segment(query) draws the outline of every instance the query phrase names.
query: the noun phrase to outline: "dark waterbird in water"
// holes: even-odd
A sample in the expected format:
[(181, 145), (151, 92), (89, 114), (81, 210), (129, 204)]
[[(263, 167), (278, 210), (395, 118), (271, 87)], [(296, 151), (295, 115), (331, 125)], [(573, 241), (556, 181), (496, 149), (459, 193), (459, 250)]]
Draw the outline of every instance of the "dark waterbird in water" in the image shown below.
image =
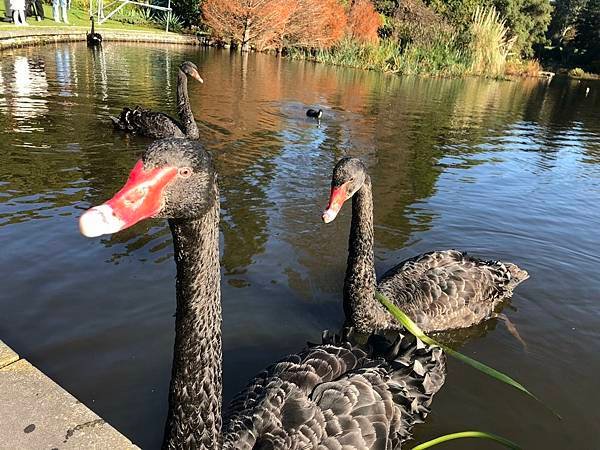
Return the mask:
[(374, 297), (376, 290), (384, 294), (399, 307), (425, 332), (438, 331), (468, 327), (495, 316), (495, 309), (501, 301), (511, 296), (514, 288), (528, 277), (528, 273), (514, 264), (497, 261), (484, 261), (456, 250), (434, 251), (405, 260), (385, 273), (377, 284), (374, 263), (373, 202), (371, 180), (363, 163), (358, 158), (342, 158), (333, 170), (329, 203), (322, 217), (325, 224), (333, 221), (346, 200), (352, 198), (352, 213), (348, 260), (343, 291), (344, 309), (347, 321), (360, 332), (372, 332), (377, 330), (396, 329), (402, 327)]
[(320, 120), (323, 114), (323, 113), (322, 109), (317, 110), (313, 109), (308, 109), (306, 113), (306, 116), (313, 118), (319, 119)]
[(186, 60), (179, 68), (177, 79), (177, 104), (178, 112), (181, 122), (161, 112), (156, 112), (139, 107), (133, 109), (124, 108), (118, 118), (111, 116), (115, 129), (133, 133), (157, 139), (172, 137), (196, 139), (199, 137), (199, 131), (192, 112), (188, 96), (187, 75), (203, 84), (196, 65)]
[(90, 47), (96, 47), (102, 44), (102, 36), (98, 33), (95, 32), (94, 16), (90, 16), (91, 26), (91, 30), (90, 32), (86, 34), (87, 42), (87, 46)]
[(84, 213), (80, 219), (80, 232), (89, 237), (118, 232), (147, 217), (167, 217), (173, 238), (176, 269), (176, 329), (168, 412), (163, 447), (170, 449), (342, 449), (383, 449), (400, 448), (401, 443), (410, 438), (410, 431), (414, 423), (421, 422), (427, 414), (433, 396), (443, 384), (445, 377), (445, 358), (440, 349), (417, 344), (414, 339), (401, 336), (391, 345), (380, 336), (372, 335), (367, 348), (351, 343), (351, 338), (326, 338), (322, 344), (311, 346), (272, 365), (258, 375), (235, 397), (223, 419), (221, 415), (222, 389), (222, 355), (219, 246), (219, 195), (216, 173), (210, 156), (198, 142), (172, 138), (152, 143), (133, 169), (126, 184), (111, 200)]

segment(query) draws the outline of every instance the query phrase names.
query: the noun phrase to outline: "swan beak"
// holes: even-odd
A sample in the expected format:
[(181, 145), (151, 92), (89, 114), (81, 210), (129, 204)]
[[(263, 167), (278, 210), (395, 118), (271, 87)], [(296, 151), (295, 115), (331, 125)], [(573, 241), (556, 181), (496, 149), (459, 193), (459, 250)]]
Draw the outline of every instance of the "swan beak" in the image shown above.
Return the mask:
[(166, 187), (177, 175), (178, 171), (176, 167), (161, 167), (145, 171), (141, 160), (136, 163), (125, 185), (113, 198), (101, 205), (87, 210), (79, 219), (80, 232), (87, 237), (96, 237), (106, 234), (111, 234), (127, 228), (144, 219), (155, 216), (164, 206), (163, 194)]
[(203, 80), (199, 74), (196, 70), (193, 70), (191, 74), (192, 77), (201, 83), (203, 83)]
[(91, 238), (100, 236), (104, 234), (114, 233), (124, 228), (125, 226), (124, 222), (115, 215), (113, 210), (107, 203), (87, 210), (80, 218), (79, 221), (79, 228), (82, 235)]
[(335, 219), (341, 208), (343, 204), (347, 199), (346, 183), (338, 187), (332, 187), (331, 192), (329, 203), (322, 215), (322, 219), (326, 224), (331, 222)]

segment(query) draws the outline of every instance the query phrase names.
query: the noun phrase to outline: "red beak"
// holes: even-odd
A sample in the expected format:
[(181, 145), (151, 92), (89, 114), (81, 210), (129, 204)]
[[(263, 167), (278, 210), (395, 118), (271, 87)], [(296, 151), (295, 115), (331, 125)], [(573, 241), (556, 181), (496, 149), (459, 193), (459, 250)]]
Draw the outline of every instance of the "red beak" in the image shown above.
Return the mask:
[(345, 183), (338, 187), (332, 187), (331, 192), (329, 203), (327, 207), (323, 213), (322, 218), (325, 223), (329, 223), (333, 221), (336, 217), (344, 202), (348, 199), (347, 195), (347, 191), (346, 187), (347, 183)]
[(162, 167), (145, 171), (140, 159), (133, 168), (125, 185), (113, 198), (101, 205), (89, 209), (80, 217), (79, 224), (81, 233), (87, 237), (95, 237), (105, 234), (111, 234), (129, 227), (142, 220), (156, 215), (164, 205), (163, 197), (164, 189), (177, 175), (178, 171), (177, 167)]

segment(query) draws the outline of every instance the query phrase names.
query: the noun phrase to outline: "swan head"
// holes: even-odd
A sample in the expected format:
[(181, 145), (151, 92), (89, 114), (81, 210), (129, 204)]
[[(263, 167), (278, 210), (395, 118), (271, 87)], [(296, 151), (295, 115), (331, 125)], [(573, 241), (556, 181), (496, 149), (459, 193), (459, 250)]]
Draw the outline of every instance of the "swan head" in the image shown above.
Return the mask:
[(181, 64), (180, 69), (183, 72), (187, 75), (190, 76), (195, 79), (201, 83), (203, 83), (203, 79), (200, 77), (199, 72), (197, 66), (193, 63), (189, 61), (186, 61)]
[(168, 138), (151, 144), (133, 168), (125, 185), (109, 200), (101, 205), (89, 209), (79, 219), (80, 232), (87, 237), (95, 237), (116, 232), (125, 229), (146, 218), (155, 217), (174, 219), (193, 219), (202, 217), (217, 201), (216, 174), (211, 157), (198, 142), (185, 139)]
[(341, 208), (344, 202), (351, 198), (357, 192), (361, 189), (368, 177), (366, 168), (360, 159), (356, 158), (345, 157), (340, 160), (334, 168), (332, 176), (330, 200), (327, 207), (323, 213), (322, 218), (325, 223), (330, 223), (335, 219)]

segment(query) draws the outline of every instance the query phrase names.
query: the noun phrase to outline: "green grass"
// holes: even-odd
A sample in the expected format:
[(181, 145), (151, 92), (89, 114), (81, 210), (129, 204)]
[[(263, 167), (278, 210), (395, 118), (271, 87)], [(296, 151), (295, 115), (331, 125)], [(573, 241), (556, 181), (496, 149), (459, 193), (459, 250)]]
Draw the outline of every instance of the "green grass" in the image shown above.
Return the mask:
[(415, 446), (412, 450), (423, 450), (451, 440), (467, 438), (472, 438), (487, 439), (498, 443), (512, 450), (521, 450), (521, 447), (517, 444), (503, 437), (490, 433), (478, 431), (464, 431), (445, 435)]
[(510, 29), (506, 26), (506, 22), (494, 7), (487, 8), (478, 6), (475, 10), (470, 27), (471, 38), (469, 47), (472, 60), (471, 70), (475, 75), (500, 76), (504, 75), (507, 59), (514, 44), (515, 38), (509, 38)]
[[(51, 5), (43, 4), (46, 19), (38, 22), (34, 17), (27, 17), (26, 21), (31, 26), (28, 28), (37, 27), (49, 27), (58, 28), (62, 30), (67, 30), (71, 28), (84, 27), (89, 29), (90, 25), (89, 12), (72, 7), (68, 12), (68, 19), (70, 23), (66, 24), (61, 22), (55, 22), (53, 18)], [(137, 25), (127, 24), (112, 20), (109, 20), (101, 25), (96, 24), (96, 30), (101, 33), (102, 29), (121, 30), (146, 31), (156, 32), (161, 30), (158, 25), (152, 23), (141, 25)], [(0, 31), (4, 31), (14, 29), (22, 30), (27, 27), (18, 27), (11, 23), (5, 22), (0, 22)], [(5, 13), (4, 2), (0, 2), (0, 16), (4, 17)]]
[(403, 50), (397, 43), (391, 40), (383, 40), (376, 44), (367, 44), (359, 43), (346, 37), (335, 46), (329, 49), (322, 49), (312, 53), (302, 49), (289, 49), (288, 56), (294, 59), (306, 59), (328, 64), (408, 75), (456, 76), (466, 74), (469, 70), (469, 64), (461, 51), (456, 48), (453, 42), (439, 41), (426, 47), (415, 44), (409, 45)]
[(493, 378), (510, 386), (528, 395), (550, 410), (557, 418), (561, 419), (561, 416), (546, 405), (538, 398), (517, 381), (501, 372), (442, 344), (429, 337), (398, 307), (393, 303), (382, 293), (376, 292), (375, 296), (378, 301), (383, 304), (386, 308), (394, 317), (398, 321), (412, 334), (423, 342), (428, 345), (439, 347), (447, 354)]

